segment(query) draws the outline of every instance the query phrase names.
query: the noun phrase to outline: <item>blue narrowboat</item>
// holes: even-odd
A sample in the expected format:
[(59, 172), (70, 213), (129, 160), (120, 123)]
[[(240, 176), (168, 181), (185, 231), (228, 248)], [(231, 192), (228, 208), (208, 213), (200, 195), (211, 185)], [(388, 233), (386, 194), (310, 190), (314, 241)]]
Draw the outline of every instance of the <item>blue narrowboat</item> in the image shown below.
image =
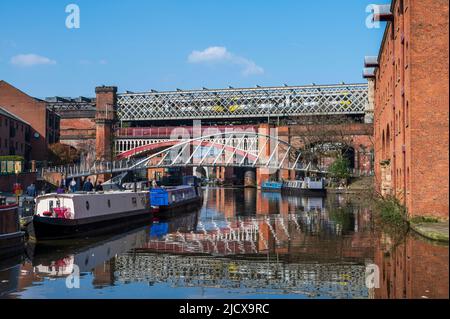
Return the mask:
[(183, 185), (179, 186), (159, 187), (151, 189), (149, 192), (150, 205), (153, 213), (162, 213), (181, 209), (186, 210), (200, 204), (203, 197), (201, 187), (197, 177), (190, 176), (183, 179)]
[(262, 183), (261, 187), (263, 191), (270, 191), (281, 192), (283, 184), (282, 182), (271, 181), (267, 181)]

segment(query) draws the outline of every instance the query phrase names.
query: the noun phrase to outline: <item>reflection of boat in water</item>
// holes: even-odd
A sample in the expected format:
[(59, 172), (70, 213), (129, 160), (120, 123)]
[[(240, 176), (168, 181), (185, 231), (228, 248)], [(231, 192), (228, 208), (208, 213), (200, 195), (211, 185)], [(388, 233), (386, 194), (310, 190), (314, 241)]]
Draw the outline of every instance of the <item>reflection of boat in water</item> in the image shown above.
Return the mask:
[(74, 265), (78, 266), (80, 272), (89, 272), (96, 267), (120, 254), (146, 246), (152, 236), (158, 233), (158, 228), (160, 233), (155, 235), (163, 235), (164, 229), (168, 232), (174, 232), (180, 229), (183, 231), (190, 231), (196, 228), (198, 213), (191, 214), (184, 214), (164, 222), (157, 222), (149, 226), (139, 227), (119, 235), (98, 237), (94, 239), (77, 240), (76, 242), (70, 241), (62, 241), (31, 244), (28, 252), (32, 259), (35, 272), (55, 277), (66, 276), (72, 273), (74, 269)]
[(89, 193), (83, 192), (71, 194), (50, 194), (37, 197), (36, 202), (36, 212), (33, 219), (33, 230), (32, 235), (38, 240), (47, 240), (71, 238), (111, 231), (117, 229), (123, 229), (124, 226), (131, 225), (151, 219), (150, 208), (148, 202), (148, 192), (144, 191), (139, 192), (127, 191), (112, 191), (108, 192)]
[(37, 273), (55, 277), (64, 277), (71, 274), (76, 266), (78, 267), (80, 272), (89, 272), (98, 266), (113, 258), (118, 254), (124, 253), (142, 245), (147, 241), (149, 227), (145, 226), (116, 236), (111, 236), (100, 238), (96, 238), (95, 242), (92, 240), (79, 241), (76, 243), (67, 244), (60, 241), (56, 244), (44, 244), (38, 243), (30, 248), (29, 253), (31, 256), (35, 272)]
[(13, 262), (10, 266), (5, 267), (0, 265), (0, 298), (2, 298), (16, 291), (17, 291), (19, 285), (20, 265), (19, 260)]
[(25, 233), (20, 230), (20, 225), (18, 209), (18, 204), (6, 204), (6, 198), (2, 197), (0, 200), (0, 260), (9, 256), (19, 255), (23, 252), (24, 246), (24, 235)]

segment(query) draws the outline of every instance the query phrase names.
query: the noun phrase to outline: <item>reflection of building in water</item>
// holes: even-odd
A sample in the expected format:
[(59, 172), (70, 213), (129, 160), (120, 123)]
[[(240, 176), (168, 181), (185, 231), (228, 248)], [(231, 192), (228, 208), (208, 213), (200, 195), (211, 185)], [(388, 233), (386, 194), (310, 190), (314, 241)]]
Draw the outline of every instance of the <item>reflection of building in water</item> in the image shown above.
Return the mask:
[(100, 264), (92, 271), (94, 279), (93, 279), (92, 283), (95, 288), (99, 288), (99, 289), (110, 286), (114, 285), (115, 279), (114, 280), (115, 264), (115, 257), (110, 260)]
[(250, 293), (256, 288), (261, 293), (291, 293), (302, 294), (312, 297), (325, 296), (343, 298), (368, 298), (368, 291), (365, 285), (365, 265), (361, 264), (309, 263), (296, 264), (292, 263), (288, 264), (262, 258), (249, 260), (241, 259), (211, 258), (198, 256), (178, 255), (170, 255), (149, 253), (131, 254), (119, 255), (116, 259), (116, 279), (120, 282), (147, 282), (151, 284), (158, 282), (163, 282), (176, 287), (202, 287), (236, 289), (248, 289)]
[[(164, 281), (177, 286), (262, 288), (312, 294), (336, 295), (342, 297), (368, 297), (368, 291), (364, 286), (365, 263), (372, 260), (374, 252), (370, 245), (356, 246), (369, 239), (369, 233), (343, 236), (341, 222), (327, 219), (318, 210), (301, 214), (277, 215), (262, 215), (239, 217), (228, 219), (205, 219), (199, 221), (195, 230), (184, 232), (176, 227), (163, 236), (153, 237), (144, 245), (127, 254), (116, 257), (116, 278), (124, 282), (145, 281), (150, 283)], [(353, 214), (365, 213), (357, 210)], [(214, 258), (208, 255), (223, 256)], [(277, 255), (277, 261), (272, 259)], [(192, 256), (193, 253), (202, 255)]]
[(375, 264), (379, 266), (380, 272), (380, 289), (375, 289), (375, 298), (382, 299), (405, 298), (409, 299), (430, 298), (443, 298), (448, 299), (449, 295), (449, 274), (448, 270), (449, 250), (448, 245), (441, 245), (429, 242), (414, 236), (408, 236), (401, 241), (400, 244), (395, 245), (389, 236), (383, 235), (378, 242), (375, 257)]
[(19, 285), (20, 265), (19, 263), (18, 265), (10, 266), (5, 268), (1, 267), (0, 268), (0, 298), (4, 297), (14, 292), (18, 289)]

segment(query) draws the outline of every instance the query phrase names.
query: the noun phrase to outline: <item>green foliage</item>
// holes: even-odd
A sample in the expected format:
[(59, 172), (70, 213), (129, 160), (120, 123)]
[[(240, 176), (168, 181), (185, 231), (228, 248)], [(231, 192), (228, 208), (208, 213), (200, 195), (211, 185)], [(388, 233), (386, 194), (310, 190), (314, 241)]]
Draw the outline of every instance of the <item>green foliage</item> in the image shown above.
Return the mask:
[(409, 229), (409, 224), (407, 220), (407, 210), (395, 197), (391, 196), (390, 197), (375, 199), (373, 212), (377, 221), (376, 226), (379, 230), (390, 237), (392, 241), (394, 247), (403, 242), (407, 233)]
[(394, 197), (390, 197), (386, 198), (380, 199), (376, 202), (376, 209), (379, 214), (380, 219), (383, 223), (394, 226), (400, 226), (404, 225), (407, 219), (407, 215), (406, 208)]
[(349, 160), (341, 156), (340, 156), (330, 165), (329, 169), (329, 173), (332, 178), (343, 179), (348, 179), (350, 176), (350, 172), (349, 168), (350, 166)]
[(410, 219), (410, 222), (415, 224), (428, 223), (438, 223), (439, 221), (439, 219), (433, 217), (421, 216), (417, 216)]

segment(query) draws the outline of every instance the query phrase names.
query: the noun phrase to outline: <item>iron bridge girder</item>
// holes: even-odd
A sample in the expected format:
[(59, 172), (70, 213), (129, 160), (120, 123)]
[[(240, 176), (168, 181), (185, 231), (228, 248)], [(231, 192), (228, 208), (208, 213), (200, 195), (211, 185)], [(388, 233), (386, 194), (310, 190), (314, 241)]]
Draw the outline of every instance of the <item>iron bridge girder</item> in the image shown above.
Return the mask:
[(164, 92), (130, 93), (117, 94), (117, 110), (118, 118), (122, 121), (127, 121), (187, 119), (242, 118), (275, 117), (316, 115), (338, 115), (347, 114), (364, 115), (368, 107), (368, 84), (350, 84), (346, 85), (323, 85), (287, 87), (250, 88), (238, 89), (200, 90)]

